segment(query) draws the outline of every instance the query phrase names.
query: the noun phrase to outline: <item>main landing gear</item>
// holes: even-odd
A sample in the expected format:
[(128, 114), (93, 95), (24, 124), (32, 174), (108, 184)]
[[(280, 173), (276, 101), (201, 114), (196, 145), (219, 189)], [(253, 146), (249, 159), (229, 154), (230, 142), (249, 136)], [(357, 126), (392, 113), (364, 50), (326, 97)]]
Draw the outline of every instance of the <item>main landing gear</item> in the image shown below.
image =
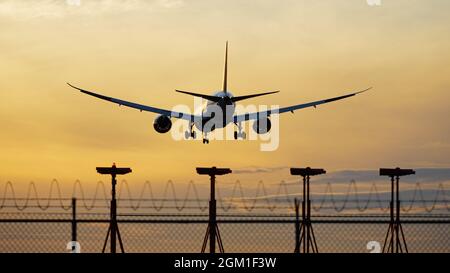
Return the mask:
[(203, 138), (203, 144), (209, 144), (209, 141), (207, 135), (208, 133), (207, 132), (203, 132), (204, 137)]
[(193, 129), (193, 124), (194, 126), (193, 122), (190, 126), (190, 131), (185, 131), (185, 138), (187, 139), (191, 138), (195, 140), (196, 138), (196, 133)]
[(185, 138), (188, 139), (193, 138), (191, 139), (196, 139), (196, 132), (194, 131), (188, 132), (190, 131), (185, 131)]
[[(185, 131), (185, 139), (193, 139), (195, 140), (197, 136), (196, 131), (195, 132), (193, 128), (194, 124), (192, 122), (190, 125), (190, 129), (189, 131)], [(209, 140), (207, 139), (207, 135), (205, 132), (203, 140), (203, 144), (209, 144)]]
[(234, 134), (234, 139), (236, 140), (241, 139), (245, 140), (246, 138), (246, 134), (245, 132), (241, 132), (235, 131)]
[(241, 123), (236, 124), (237, 123), (235, 123), (237, 127), (238, 129), (238, 131), (234, 131), (234, 138), (235, 140), (242, 139), (246, 139), (246, 133), (242, 130), (242, 126)]

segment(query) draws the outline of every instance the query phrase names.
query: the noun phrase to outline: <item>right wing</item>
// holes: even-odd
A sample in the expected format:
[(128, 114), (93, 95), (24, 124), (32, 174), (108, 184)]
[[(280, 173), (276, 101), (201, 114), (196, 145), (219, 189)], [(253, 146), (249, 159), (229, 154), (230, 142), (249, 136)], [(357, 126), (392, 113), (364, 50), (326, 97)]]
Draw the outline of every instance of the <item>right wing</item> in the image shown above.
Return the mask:
[(288, 112), (294, 113), (294, 111), (310, 107), (316, 107), (319, 105), (328, 103), (348, 98), (370, 90), (372, 88), (367, 88), (367, 89), (357, 92), (352, 93), (345, 95), (327, 99), (306, 103), (275, 109), (258, 112), (242, 114), (234, 116), (233, 119), (235, 123), (251, 120), (257, 120), (261, 117), (268, 117), (273, 114), (280, 114)]
[(83, 93), (93, 96), (97, 98), (118, 104), (120, 106), (122, 105), (140, 110), (141, 111), (145, 111), (159, 114), (175, 118), (191, 121), (193, 122), (194, 120), (199, 119), (201, 120), (201, 116), (198, 116), (190, 114), (168, 110), (158, 108), (135, 103), (114, 98), (106, 96), (89, 91), (79, 88), (74, 86), (69, 83), (66, 83), (71, 87), (78, 90)]

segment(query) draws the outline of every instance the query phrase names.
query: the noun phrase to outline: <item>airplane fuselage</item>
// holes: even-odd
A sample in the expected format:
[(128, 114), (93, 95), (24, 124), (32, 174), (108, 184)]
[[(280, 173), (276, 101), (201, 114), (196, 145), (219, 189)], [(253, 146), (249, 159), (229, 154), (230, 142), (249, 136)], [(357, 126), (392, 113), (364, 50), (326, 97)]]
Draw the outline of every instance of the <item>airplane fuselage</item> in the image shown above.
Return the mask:
[(235, 103), (230, 100), (234, 96), (229, 92), (219, 91), (215, 93), (214, 92), (213, 96), (222, 98), (219, 102), (208, 101), (205, 107), (202, 111), (202, 118), (201, 122), (194, 122), (195, 127), (201, 131), (207, 133), (219, 128), (225, 128), (228, 124), (233, 123), (233, 118), (235, 110)]

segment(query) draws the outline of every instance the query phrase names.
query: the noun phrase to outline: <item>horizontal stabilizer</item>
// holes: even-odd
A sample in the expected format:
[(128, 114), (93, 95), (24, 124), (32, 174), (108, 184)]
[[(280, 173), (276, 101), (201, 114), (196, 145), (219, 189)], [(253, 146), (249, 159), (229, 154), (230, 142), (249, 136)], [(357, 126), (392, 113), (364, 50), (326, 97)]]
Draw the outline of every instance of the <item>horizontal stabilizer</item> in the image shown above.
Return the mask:
[(272, 94), (280, 92), (281, 91), (273, 91), (271, 92), (267, 92), (263, 93), (255, 94), (240, 96), (234, 97), (230, 99), (234, 102), (235, 102), (252, 98), (256, 97), (261, 96)]
[(178, 90), (174, 90), (177, 92), (194, 96), (203, 98), (204, 99), (215, 102), (219, 102), (221, 99), (220, 97), (213, 96), (190, 92)]

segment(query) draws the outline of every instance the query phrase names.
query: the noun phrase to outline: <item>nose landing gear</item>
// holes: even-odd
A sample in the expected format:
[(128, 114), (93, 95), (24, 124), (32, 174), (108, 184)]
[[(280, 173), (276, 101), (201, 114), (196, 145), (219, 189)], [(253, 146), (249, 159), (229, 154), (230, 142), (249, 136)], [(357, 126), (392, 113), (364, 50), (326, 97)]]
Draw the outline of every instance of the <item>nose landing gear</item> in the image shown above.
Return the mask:
[(236, 140), (241, 139), (245, 140), (246, 138), (246, 134), (245, 132), (241, 132), (235, 131), (234, 134), (234, 139)]
[(238, 131), (234, 131), (234, 138), (235, 140), (242, 139), (246, 139), (246, 133), (242, 130), (242, 126), (240, 122), (239, 123), (235, 123), (237, 127)]

